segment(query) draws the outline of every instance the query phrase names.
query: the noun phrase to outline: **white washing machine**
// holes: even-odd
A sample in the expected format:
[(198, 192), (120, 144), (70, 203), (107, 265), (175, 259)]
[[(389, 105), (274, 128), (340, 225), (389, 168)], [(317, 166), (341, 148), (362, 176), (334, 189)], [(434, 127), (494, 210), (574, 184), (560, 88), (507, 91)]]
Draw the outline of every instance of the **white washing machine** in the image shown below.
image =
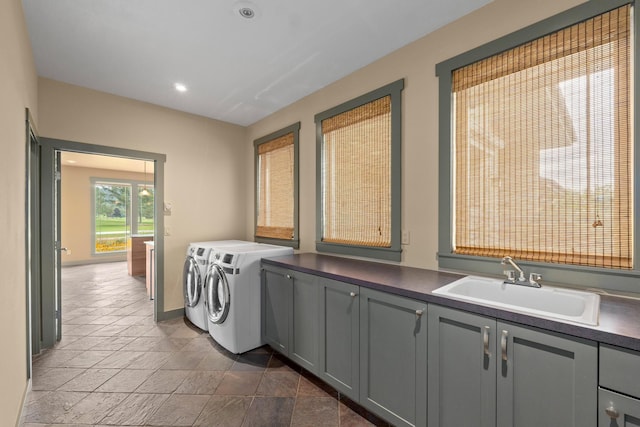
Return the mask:
[(256, 243), (252, 245), (222, 248), (211, 252), (210, 273), (207, 278), (206, 291), (206, 307), (208, 322), (208, 330), (213, 339), (228, 350), (237, 354), (251, 350), (264, 344), (261, 337), (261, 297), (260, 260), (264, 257), (271, 257), (289, 255), (293, 254), (293, 248)]
[(185, 306), (185, 314), (190, 321), (199, 328), (206, 331), (208, 327), (205, 305), (205, 291), (204, 289), (206, 274), (209, 268), (209, 258), (210, 253), (213, 248), (222, 248), (228, 246), (254, 245), (254, 242), (249, 242), (238, 240), (221, 240), (219, 241), (213, 241), (195, 242), (190, 244), (187, 251), (183, 269), (183, 283)]

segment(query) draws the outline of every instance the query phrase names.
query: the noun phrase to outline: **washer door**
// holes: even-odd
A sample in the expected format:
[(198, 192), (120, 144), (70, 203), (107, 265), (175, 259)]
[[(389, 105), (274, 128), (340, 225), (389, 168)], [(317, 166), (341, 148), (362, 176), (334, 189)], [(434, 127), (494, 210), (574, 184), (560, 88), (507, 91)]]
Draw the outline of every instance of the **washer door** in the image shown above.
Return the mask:
[(206, 303), (208, 319), (215, 324), (222, 324), (226, 319), (228, 315), (230, 307), (230, 291), (226, 275), (222, 269), (218, 264), (212, 264), (206, 279), (206, 286), (207, 292)]
[(192, 256), (187, 256), (183, 269), (183, 277), (184, 293), (185, 305), (188, 307), (193, 307), (197, 305), (201, 297), (202, 283), (200, 271), (197, 261)]

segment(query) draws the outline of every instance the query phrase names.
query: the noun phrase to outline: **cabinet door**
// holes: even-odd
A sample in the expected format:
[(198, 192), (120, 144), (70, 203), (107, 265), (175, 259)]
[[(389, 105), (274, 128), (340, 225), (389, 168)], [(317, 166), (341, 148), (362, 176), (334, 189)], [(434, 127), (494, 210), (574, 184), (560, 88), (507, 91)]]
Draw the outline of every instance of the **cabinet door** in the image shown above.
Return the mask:
[(389, 421), (396, 426), (426, 426), (427, 348), (427, 307), (425, 303), (364, 288), (360, 288), (360, 303), (360, 404)]
[(635, 399), (603, 389), (599, 389), (599, 396), (598, 427), (640, 427), (640, 400)]
[(497, 414), (497, 427), (596, 427), (597, 421), (595, 410), (597, 406), (597, 345), (590, 341), (553, 334), (505, 323), (497, 322), (498, 337)]
[(359, 287), (349, 284), (326, 279), (319, 279), (320, 299), (320, 311), (319, 331), (320, 341), (320, 368), (318, 374), (323, 380), (344, 394), (357, 401), (359, 396)]
[(429, 304), (428, 325), (428, 376), (429, 380), (428, 397), (428, 418), (430, 427), (456, 427), (463, 426), (494, 427), (496, 420), (496, 353), (496, 323), (494, 319)]
[(292, 302), (292, 285), (291, 276), (285, 271), (277, 269), (263, 269), (262, 274), (262, 334), (264, 341), (274, 349), (288, 356), (289, 348), (289, 327)]
[(292, 290), (293, 294), (292, 317), (290, 325), (289, 350), (289, 354), (290, 358), (303, 367), (313, 373), (317, 373), (318, 357), (318, 288), (316, 276), (296, 272), (292, 272), (293, 283)]

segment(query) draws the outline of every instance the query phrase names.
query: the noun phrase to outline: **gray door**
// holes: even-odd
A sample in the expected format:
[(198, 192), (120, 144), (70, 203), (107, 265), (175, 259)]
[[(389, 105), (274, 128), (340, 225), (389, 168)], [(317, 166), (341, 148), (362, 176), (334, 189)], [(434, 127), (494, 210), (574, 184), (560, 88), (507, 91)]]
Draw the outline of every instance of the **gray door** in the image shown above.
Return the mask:
[(289, 354), (289, 322), (290, 308), (292, 305), (292, 279), (291, 275), (283, 271), (276, 269), (264, 269), (262, 273), (262, 336), (265, 342), (274, 349), (288, 356)]
[(640, 400), (636, 399), (607, 390), (601, 388), (599, 391), (599, 407), (598, 418), (600, 427), (640, 427)]
[(505, 323), (497, 322), (499, 360), (497, 370), (497, 427), (596, 427), (598, 355), (597, 344), (586, 340), (568, 337)]
[(359, 366), (360, 362), (359, 353), (359, 287), (354, 285), (327, 279), (319, 279), (320, 291), (320, 320), (319, 325), (320, 347), (319, 376), (334, 388), (355, 400), (359, 400)]
[(495, 352), (496, 338), (495, 333), (496, 323), (495, 319), (450, 309), (430, 304), (428, 318), (428, 352), (429, 356), (428, 373), (429, 382), (428, 395), (428, 425), (435, 427), (456, 427), (463, 426), (494, 427), (496, 406), (496, 357)]
[(32, 121), (29, 111), (27, 111), (27, 171), (28, 177), (27, 184), (27, 207), (26, 211), (27, 219), (26, 248), (27, 306), (27, 378), (31, 378), (31, 356), (40, 353), (42, 334), (42, 329), (40, 313), (41, 289), (40, 262), (40, 221), (38, 213), (40, 212), (40, 147), (36, 132), (32, 125)]
[(394, 426), (425, 426), (427, 421), (427, 307), (426, 303), (380, 292), (360, 287), (360, 403), (368, 409), (390, 421)]
[(292, 308), (290, 330), (290, 358), (306, 369), (313, 373), (317, 373), (318, 355), (318, 288), (316, 276), (296, 272), (292, 272), (293, 281), (292, 292)]

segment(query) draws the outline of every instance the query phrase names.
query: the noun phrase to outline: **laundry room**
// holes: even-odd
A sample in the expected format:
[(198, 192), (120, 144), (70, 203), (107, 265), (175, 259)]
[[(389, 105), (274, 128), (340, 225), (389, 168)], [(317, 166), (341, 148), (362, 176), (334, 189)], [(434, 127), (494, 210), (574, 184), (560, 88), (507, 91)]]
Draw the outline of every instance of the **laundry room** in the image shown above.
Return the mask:
[[(317, 2), (264, 4), (253, 1), (129, 3), (10, 0), (0, 5), (0, 83), (0, 138), (6, 153), (0, 160), (5, 202), (0, 229), (6, 241), (0, 263), (6, 276), (0, 289), (0, 325), (6, 349), (0, 369), (0, 425), (34, 427), (45, 425), (398, 426), (457, 425), (597, 427), (640, 418), (640, 335), (638, 206), (640, 158), (636, 136), (636, 8), (634, 0), (475, 0), (464, 2), (414, 1), (406, 8), (384, 1), (373, 5), (336, 3), (338, 14)], [(91, 286), (87, 302), (79, 289), (58, 291), (55, 274), (89, 265), (128, 266), (126, 241), (134, 235), (154, 242), (152, 290), (145, 289), (145, 277), (103, 269), (76, 276)], [(143, 166), (124, 171), (73, 166), (65, 152), (135, 158)], [(97, 187), (125, 184), (131, 196), (152, 187), (154, 199), (126, 200), (100, 205)], [(62, 152), (61, 217), (56, 217), (55, 156)], [(289, 193), (285, 226), (277, 222), (279, 201), (265, 193)], [(39, 298), (47, 299), (50, 319), (39, 325)], [(548, 62), (563, 75), (539, 78)], [(187, 14), (190, 7), (203, 7), (206, 13)], [(120, 239), (119, 224), (129, 224)]]

